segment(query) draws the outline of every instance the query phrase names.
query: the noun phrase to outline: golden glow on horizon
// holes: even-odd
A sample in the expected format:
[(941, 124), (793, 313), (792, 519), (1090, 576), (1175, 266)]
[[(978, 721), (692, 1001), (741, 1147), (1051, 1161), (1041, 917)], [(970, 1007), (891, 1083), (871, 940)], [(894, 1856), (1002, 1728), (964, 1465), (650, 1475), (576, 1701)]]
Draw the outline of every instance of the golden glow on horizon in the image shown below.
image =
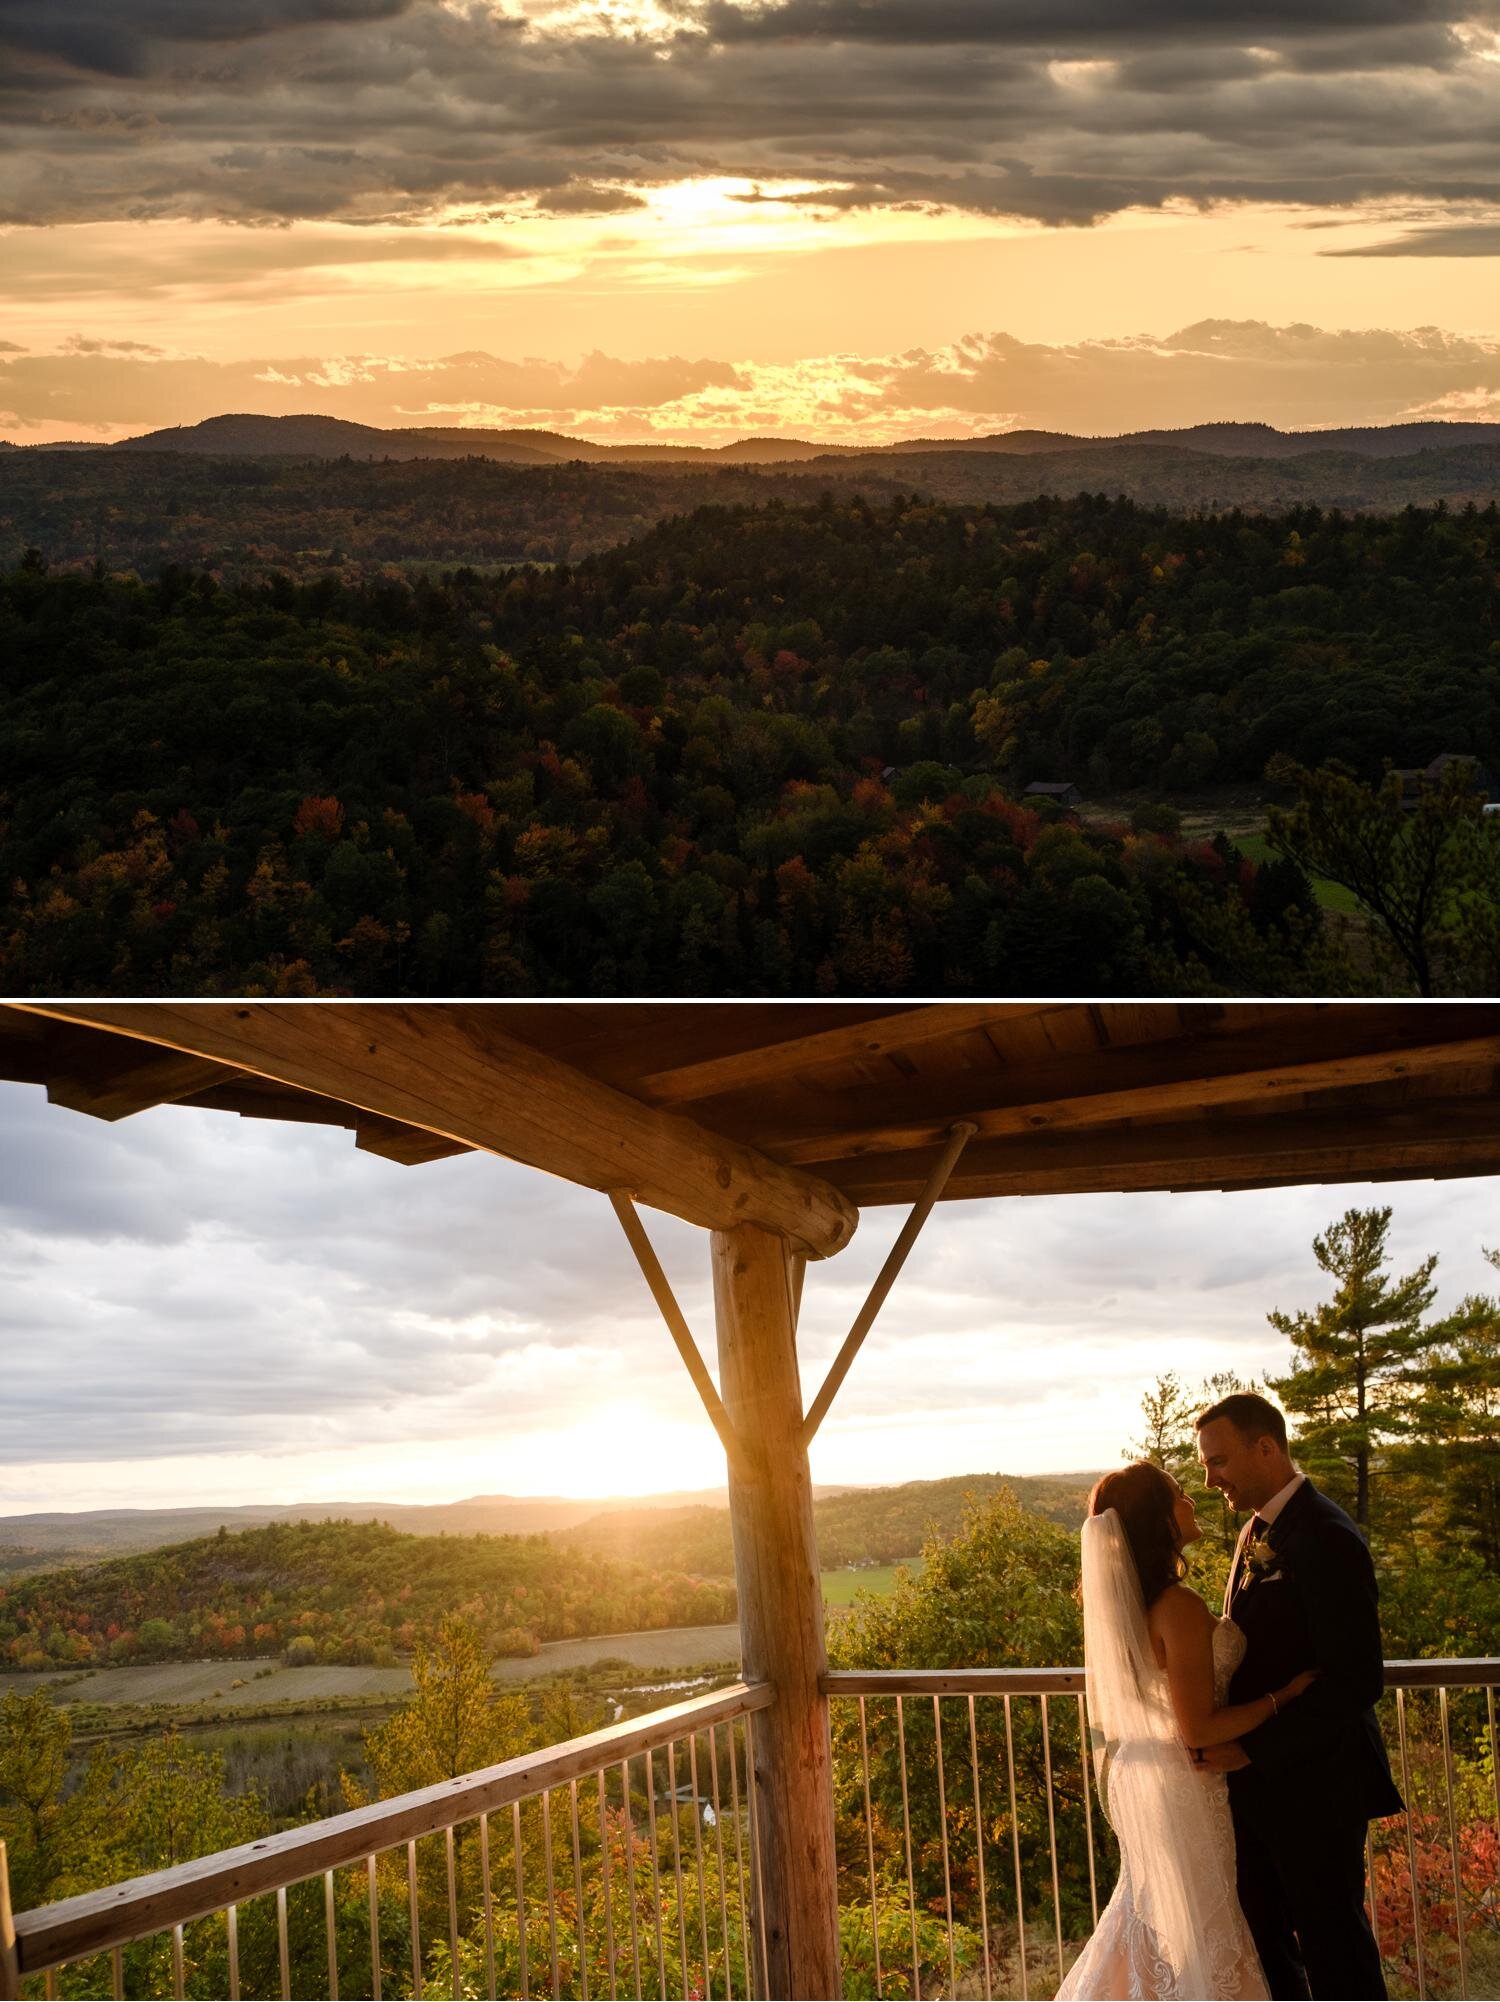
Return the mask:
[[(0, 372), (0, 434), (24, 442), (125, 436), (230, 410), (318, 410), (371, 423), (465, 422), (567, 429), (596, 439), (720, 443), (749, 432), (815, 436), (834, 444), (981, 433), (1016, 423), (1086, 431), (1174, 420), (1121, 405), (1112, 424), (1081, 403), (1073, 415), (1001, 395), (985, 404), (902, 403), (870, 389), (871, 358), (924, 350), (937, 362), (964, 329), (996, 329), (1027, 343), (1120, 342), (1217, 318), (1339, 328), (1404, 328), (1414, 321), (1410, 259), (1318, 254), (1373, 246), (1437, 220), (1420, 205), (1318, 212), (1274, 207), (1125, 212), (1094, 228), (1049, 229), (946, 211), (835, 211), (778, 199), (836, 185), (716, 176), (629, 188), (643, 206), (600, 215), (543, 215), (531, 207), (401, 228), (317, 222), (268, 231), (208, 222), (124, 222), (1, 232), (13, 280), (5, 337), (31, 356), (57, 356), (78, 339), (133, 343), (204, 364), (168, 403), (126, 394), (129, 367), (96, 366), (97, 386), (13, 408)], [(550, 367), (554, 381), (600, 350), (626, 365), (658, 357), (706, 357), (743, 377), (668, 395), (545, 396), (525, 371)], [(1484, 334), (1494, 329), (1493, 259), (1423, 258), (1419, 316), (1425, 324)], [(514, 370), (513, 390), (423, 389), (441, 355), (489, 353)], [(1487, 413), (1494, 393), (1484, 382), (1441, 383), (1428, 400), (1437, 411)], [(1243, 373), (1226, 363), (1222, 416), (1247, 416)], [(378, 406), (367, 391), (377, 376), (390, 393)], [(347, 372), (363, 356), (376, 373)], [(1327, 422), (1381, 421), (1341, 413)]]

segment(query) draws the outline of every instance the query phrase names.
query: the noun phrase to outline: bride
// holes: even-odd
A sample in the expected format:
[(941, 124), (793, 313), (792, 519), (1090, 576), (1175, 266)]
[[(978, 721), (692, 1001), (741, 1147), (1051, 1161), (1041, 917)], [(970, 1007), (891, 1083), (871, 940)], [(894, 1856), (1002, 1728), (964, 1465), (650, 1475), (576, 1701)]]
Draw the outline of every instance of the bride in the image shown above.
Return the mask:
[(1201, 1536), (1193, 1503), (1171, 1476), (1151, 1462), (1138, 1462), (1103, 1477), (1094, 1488), (1082, 1534), (1082, 1588), (1088, 1713), (1100, 1796), (1120, 1847), (1120, 1878), (1097, 1928), (1058, 1992), (1058, 2002), (1102, 2002), (1103, 1998), (1266, 1998), (1269, 1990), (1236, 1894), (1235, 1846), (1225, 1779), (1193, 1763), (1198, 1750), (1236, 1740), (1304, 1691), (1314, 1676), (1303, 1672), (1271, 1696), (1232, 1706), (1224, 1703), (1229, 1681), (1244, 1652), (1245, 1638), (1231, 1619), (1216, 1619), (1198, 1594), (1182, 1582), (1184, 1546)]

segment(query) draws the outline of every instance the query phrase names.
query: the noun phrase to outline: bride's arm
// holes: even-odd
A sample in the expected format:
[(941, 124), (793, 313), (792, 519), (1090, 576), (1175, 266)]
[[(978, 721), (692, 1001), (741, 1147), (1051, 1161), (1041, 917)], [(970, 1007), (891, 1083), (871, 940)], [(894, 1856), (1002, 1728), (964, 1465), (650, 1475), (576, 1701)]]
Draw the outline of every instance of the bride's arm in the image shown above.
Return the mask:
[(1243, 1703), (1216, 1708), (1214, 1698), (1213, 1637), (1215, 1622), (1201, 1598), (1187, 1586), (1174, 1586), (1165, 1591), (1151, 1608), (1149, 1624), (1162, 1645), (1173, 1708), (1183, 1741), (1190, 1749), (1226, 1744), (1265, 1723), (1309, 1684), (1311, 1675), (1299, 1676), (1281, 1690)]

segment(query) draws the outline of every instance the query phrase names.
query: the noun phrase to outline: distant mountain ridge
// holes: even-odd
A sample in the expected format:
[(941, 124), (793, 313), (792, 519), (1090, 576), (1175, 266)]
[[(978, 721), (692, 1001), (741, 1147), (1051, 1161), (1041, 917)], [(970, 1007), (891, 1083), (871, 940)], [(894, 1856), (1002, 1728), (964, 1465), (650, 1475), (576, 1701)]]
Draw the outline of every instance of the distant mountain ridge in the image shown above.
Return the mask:
[[(0, 1517), (0, 1579), (101, 1562), (212, 1536), (222, 1527), (232, 1533), (288, 1522), (381, 1522), (407, 1534), (442, 1536), (553, 1534), (624, 1557), (649, 1551), (658, 1562), (694, 1523), (727, 1554), (727, 1521), (720, 1530), (710, 1519), (728, 1513), (727, 1487), (607, 1498), (476, 1496), (449, 1503), (420, 1505), (365, 1501), (168, 1509), (57, 1511)], [(863, 1516), (900, 1514), (909, 1528), (919, 1528), (926, 1506), (950, 1507), (961, 1489), (1010, 1485), (1028, 1505), (1059, 1520), (1073, 1520), (1082, 1513), (1078, 1498), (1095, 1476), (1065, 1473), (1053, 1476), (972, 1475), (898, 1485), (814, 1483), (812, 1493), (821, 1510), (829, 1507), (830, 1562), (846, 1562), (841, 1548)], [(916, 1550), (921, 1539), (902, 1541), (898, 1534), (899, 1555)]]
[(1500, 423), (1426, 421), (1287, 432), (1265, 423), (1232, 421), (1095, 436), (1029, 429), (959, 439), (917, 438), (885, 445), (833, 444), (801, 439), (748, 438), (717, 447), (658, 443), (603, 444), (548, 430), (447, 427), (379, 427), (314, 413), (286, 416), (228, 413), (185, 426), (169, 427), (92, 449), (73, 444), (20, 449), (179, 452), (229, 456), (338, 457), (409, 459), (484, 457), (527, 466), (567, 463), (762, 464), (963, 453), (1038, 455), (1077, 451), (1107, 452), (1156, 447), (1226, 458), (1282, 459), (1339, 451), (1370, 458), (1396, 457), (1472, 444), (1500, 444)]
[[(569, 1528), (612, 1513), (704, 1507), (728, 1509), (727, 1488), (608, 1498), (473, 1496), (451, 1503), (425, 1504), (355, 1501), (165, 1509), (115, 1509), (41, 1512), (0, 1517), (0, 1576), (94, 1561), (141, 1552), (214, 1534), (221, 1526), (235, 1532), (276, 1522), (317, 1521), (385, 1522), (410, 1534), (523, 1535)], [(846, 1488), (814, 1485), (814, 1497), (849, 1492)]]

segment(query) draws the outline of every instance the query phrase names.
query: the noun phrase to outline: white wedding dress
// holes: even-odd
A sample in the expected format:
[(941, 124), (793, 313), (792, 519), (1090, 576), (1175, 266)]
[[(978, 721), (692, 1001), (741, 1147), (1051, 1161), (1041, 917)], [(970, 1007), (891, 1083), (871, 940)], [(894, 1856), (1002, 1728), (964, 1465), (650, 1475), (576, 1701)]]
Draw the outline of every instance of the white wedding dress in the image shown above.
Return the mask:
[[(1096, 1929), (1057, 1993), (1059, 2002), (1123, 2002), (1128, 1998), (1193, 1998), (1193, 2002), (1263, 2002), (1269, 1991), (1236, 1891), (1235, 1842), (1225, 1777), (1195, 1767), (1177, 1735), (1166, 1677), (1150, 1650), (1135, 1572), (1116, 1521), (1114, 1532), (1096, 1530), (1093, 1567), (1085, 1535), (1084, 1600), (1090, 1722), (1102, 1802), (1120, 1843), (1119, 1881)], [(1227, 1618), (1217, 1621), (1213, 1642), (1215, 1702), (1221, 1707), (1245, 1649), (1244, 1634)], [(1091, 1619), (1090, 1584), (1096, 1600)]]

